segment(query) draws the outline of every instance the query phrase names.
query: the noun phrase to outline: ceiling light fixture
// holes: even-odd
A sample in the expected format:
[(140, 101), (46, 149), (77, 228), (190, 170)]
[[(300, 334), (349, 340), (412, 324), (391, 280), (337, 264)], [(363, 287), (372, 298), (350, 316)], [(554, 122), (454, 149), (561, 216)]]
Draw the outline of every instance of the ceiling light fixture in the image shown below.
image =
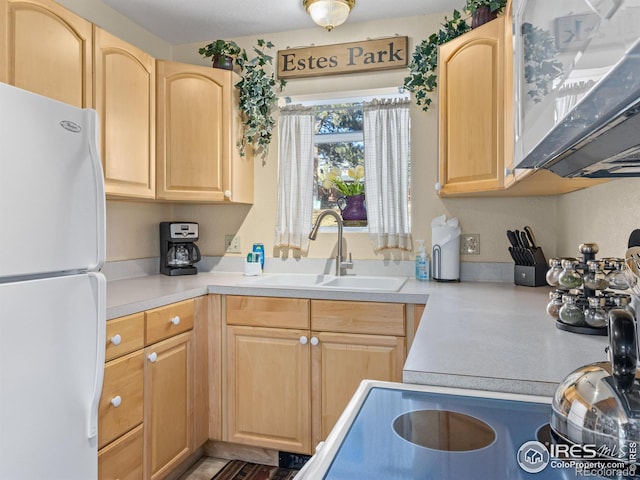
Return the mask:
[(303, 0), (303, 4), (309, 14), (315, 23), (325, 28), (329, 31), (345, 22), (349, 14), (355, 3), (355, 0)]

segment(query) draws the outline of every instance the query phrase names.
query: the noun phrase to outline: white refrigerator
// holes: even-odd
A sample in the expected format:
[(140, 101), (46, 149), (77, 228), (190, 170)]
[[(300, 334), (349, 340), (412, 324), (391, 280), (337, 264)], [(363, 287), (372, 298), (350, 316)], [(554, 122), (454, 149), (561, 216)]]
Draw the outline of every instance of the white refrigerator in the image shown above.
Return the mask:
[(103, 379), (106, 326), (106, 281), (100, 271), (105, 259), (105, 198), (102, 172), (97, 146), (97, 115), (93, 109), (81, 109), (0, 83), (0, 224), (3, 230), (0, 234), (0, 480), (97, 480), (97, 414)]

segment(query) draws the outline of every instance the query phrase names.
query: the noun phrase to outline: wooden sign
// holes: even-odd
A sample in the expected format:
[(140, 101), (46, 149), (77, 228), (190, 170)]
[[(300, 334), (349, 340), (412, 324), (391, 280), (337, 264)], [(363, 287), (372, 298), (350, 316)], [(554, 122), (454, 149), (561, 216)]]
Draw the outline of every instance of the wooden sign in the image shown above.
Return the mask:
[(406, 67), (408, 62), (408, 37), (405, 36), (322, 46), (290, 49), (278, 51), (277, 72), (279, 78), (286, 79), (383, 70)]

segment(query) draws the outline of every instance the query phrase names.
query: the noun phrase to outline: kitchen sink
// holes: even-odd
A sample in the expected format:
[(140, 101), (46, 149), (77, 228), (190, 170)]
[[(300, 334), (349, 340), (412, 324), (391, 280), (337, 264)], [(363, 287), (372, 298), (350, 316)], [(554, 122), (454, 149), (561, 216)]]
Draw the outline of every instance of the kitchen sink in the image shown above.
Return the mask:
[(403, 277), (384, 277), (362, 276), (342, 276), (335, 277), (322, 283), (321, 286), (328, 289), (359, 290), (364, 291), (386, 291), (397, 292), (404, 284), (407, 278)]
[(338, 290), (392, 292), (397, 292), (405, 283), (407, 277), (365, 276), (358, 276), (354, 275), (344, 276), (304, 274), (294, 274), (285, 273), (281, 274), (268, 274), (257, 279), (242, 282), (243, 285), (247, 285), (264, 287), (287, 288), (306, 288)]
[(284, 287), (294, 287), (301, 288), (313, 286), (316, 286), (325, 281), (327, 276), (323, 275), (307, 274), (291, 274), (286, 273), (282, 274), (269, 274), (248, 282), (243, 282), (246, 284), (261, 286)]

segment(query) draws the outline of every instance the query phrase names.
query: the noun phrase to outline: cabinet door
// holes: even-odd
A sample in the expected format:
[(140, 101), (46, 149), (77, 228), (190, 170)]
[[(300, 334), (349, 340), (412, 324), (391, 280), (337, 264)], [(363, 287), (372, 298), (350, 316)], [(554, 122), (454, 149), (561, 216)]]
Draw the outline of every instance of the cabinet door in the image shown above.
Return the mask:
[(229, 123), (231, 79), (231, 72), (223, 70), (171, 62), (159, 61), (157, 65), (158, 70), (157, 123), (157, 198), (176, 200), (224, 201), (223, 171), (223, 158), (229, 146)]
[(308, 339), (309, 330), (305, 330), (228, 326), (227, 331), (226, 403), (227, 415), (226, 441), (300, 453), (311, 453), (311, 434), (310, 364), (309, 345), (301, 343), (301, 337)]
[(313, 441), (313, 446), (325, 439), (363, 379), (368, 379), (398, 382), (402, 380), (402, 369), (405, 357), (405, 338), (399, 337), (376, 335), (341, 334), (323, 332), (319, 333), (312, 332), (312, 338), (316, 337), (320, 343), (311, 347), (312, 357)]
[(79, 107), (92, 107), (92, 27), (91, 23), (65, 9), (52, 0), (0, 0), (0, 36), (3, 42), (0, 58), (0, 80), (24, 89)]
[(107, 195), (143, 198), (155, 198), (155, 60), (147, 53), (123, 41), (96, 26), (94, 30), (95, 98), (95, 107), (100, 117), (100, 127), (101, 155), (105, 180), (105, 188)]
[(189, 331), (145, 348), (145, 360), (144, 430), (145, 442), (144, 449), (145, 478), (153, 480), (163, 478), (193, 452), (193, 423), (192, 419), (193, 403), (193, 358), (191, 350), (193, 332)]
[(440, 156), (439, 169), (440, 195), (496, 190), (504, 188), (504, 154), (505, 106), (504, 87), (505, 83), (504, 58), (504, 17), (500, 17), (441, 46), (439, 50), (439, 144)]
[(143, 480), (143, 425), (140, 425), (134, 429), (98, 452), (98, 480)]

